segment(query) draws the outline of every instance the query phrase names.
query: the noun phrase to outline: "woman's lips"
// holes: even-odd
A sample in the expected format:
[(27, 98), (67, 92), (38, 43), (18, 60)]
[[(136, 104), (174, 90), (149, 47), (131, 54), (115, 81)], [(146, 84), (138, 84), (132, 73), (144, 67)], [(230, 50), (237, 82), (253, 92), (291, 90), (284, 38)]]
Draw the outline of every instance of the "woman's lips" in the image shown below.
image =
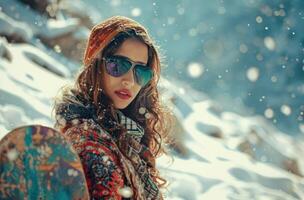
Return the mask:
[(131, 96), (128, 91), (124, 91), (122, 90), (120, 91), (115, 91), (115, 94), (120, 98), (125, 100), (126, 99), (132, 98), (131, 97)]

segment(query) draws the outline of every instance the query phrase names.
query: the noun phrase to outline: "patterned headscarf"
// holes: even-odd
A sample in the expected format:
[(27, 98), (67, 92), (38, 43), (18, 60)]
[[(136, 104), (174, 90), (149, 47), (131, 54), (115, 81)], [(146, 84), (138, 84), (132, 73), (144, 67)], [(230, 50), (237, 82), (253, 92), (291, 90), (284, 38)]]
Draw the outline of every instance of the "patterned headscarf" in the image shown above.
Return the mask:
[(118, 33), (131, 29), (135, 30), (137, 34), (141, 34), (148, 35), (147, 30), (137, 22), (129, 18), (121, 16), (114, 16), (93, 27), (91, 31), (85, 52), (83, 61), (84, 66), (87, 66), (91, 64), (94, 58), (96, 58), (98, 54), (100, 54), (103, 49), (113, 40)]

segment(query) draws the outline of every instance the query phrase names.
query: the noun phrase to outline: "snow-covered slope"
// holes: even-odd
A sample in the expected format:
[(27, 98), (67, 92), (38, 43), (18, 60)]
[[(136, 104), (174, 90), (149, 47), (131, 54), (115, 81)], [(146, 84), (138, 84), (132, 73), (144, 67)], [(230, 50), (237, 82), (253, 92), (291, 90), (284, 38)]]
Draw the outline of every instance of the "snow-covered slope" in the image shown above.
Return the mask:
[[(167, 82), (166, 89), (173, 93), (176, 105), (185, 105), (182, 107), (174, 107), (175, 113), (179, 113), (179, 120), (187, 134), (183, 137), (185, 146), (189, 150), (189, 155), (185, 158), (177, 156), (172, 164), (169, 157), (161, 157), (159, 165), (170, 181), (171, 185), (168, 193), (169, 199), (287, 199), (300, 199), (304, 198), (303, 177), (301, 177), (304, 168), (302, 156), (304, 152), (303, 141), (299, 141), (284, 134), (279, 132), (276, 128), (266, 122), (263, 118), (258, 116), (250, 117), (241, 116), (235, 113), (231, 113), (223, 111), (217, 106), (217, 103), (209, 99), (205, 99), (198, 102), (191, 100), (192, 93), (190, 88), (184, 89), (184, 86)], [(184, 91), (187, 91), (185, 96)], [(291, 173), (292, 170), (295, 174)]]
[(64, 77), (70, 75), (70, 72), (60, 63), (53, 58), (49, 56), (44, 52), (33, 46), (25, 44), (12, 44), (8, 45), (3, 45), (2, 48), (6, 50), (7, 53), (11, 55), (11, 61), (2, 58), (0, 61), (0, 92), (1, 96), (0, 111), (0, 124), (1, 132), (0, 137), (9, 130), (17, 126), (32, 123), (41, 123), (49, 126), (53, 124), (51, 117), (52, 99), (57, 93), (58, 89), (64, 85), (67, 81)]

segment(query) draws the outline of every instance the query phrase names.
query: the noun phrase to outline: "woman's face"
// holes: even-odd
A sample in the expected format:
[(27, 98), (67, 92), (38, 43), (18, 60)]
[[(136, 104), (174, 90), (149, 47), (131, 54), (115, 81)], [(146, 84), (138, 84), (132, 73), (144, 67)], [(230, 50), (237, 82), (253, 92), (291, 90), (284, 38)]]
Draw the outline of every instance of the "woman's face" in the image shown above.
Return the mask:
[[(104, 75), (103, 80), (104, 90), (107, 96), (111, 99), (113, 103), (115, 108), (119, 109), (123, 109), (127, 107), (134, 99), (140, 91), (141, 87), (135, 80), (133, 73), (133, 69), (128, 71), (127, 73), (119, 77), (115, 77), (108, 74), (104, 68), (103, 69)], [(114, 54), (115, 55), (123, 56), (128, 58), (132, 61), (140, 63), (146, 65), (148, 61), (148, 50), (147, 45), (133, 38), (128, 38), (130, 39), (126, 39)], [(128, 92), (129, 96), (124, 94)]]

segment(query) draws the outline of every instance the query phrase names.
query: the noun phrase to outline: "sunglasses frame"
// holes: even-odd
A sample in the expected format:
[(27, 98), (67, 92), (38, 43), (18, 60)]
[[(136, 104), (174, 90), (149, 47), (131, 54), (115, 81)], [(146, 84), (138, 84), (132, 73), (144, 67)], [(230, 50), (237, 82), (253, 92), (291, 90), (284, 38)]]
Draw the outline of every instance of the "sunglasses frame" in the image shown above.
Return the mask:
[[(141, 64), (143, 63), (135, 62), (131, 60), (127, 57), (119, 55), (110, 55), (112, 56), (103, 57), (102, 60), (104, 61), (104, 65), (106, 69), (106, 72), (110, 75), (114, 77), (118, 77), (122, 76), (127, 73), (131, 70), (132, 70), (134, 78), (135, 78), (136, 83), (142, 86), (142, 87), (148, 84), (151, 80), (153, 76), (153, 70), (147, 65)], [(109, 60), (111, 60), (112, 59), (122, 59), (127, 61), (132, 64), (131, 65), (129, 69), (124, 73), (118, 76), (115, 76), (108, 72), (107, 66), (106, 65)], [(151, 73), (152, 73), (150, 80), (148, 81), (144, 84), (143, 85), (140, 83), (135, 71), (136, 67), (137, 65), (140, 68), (147, 68), (151, 69)]]

